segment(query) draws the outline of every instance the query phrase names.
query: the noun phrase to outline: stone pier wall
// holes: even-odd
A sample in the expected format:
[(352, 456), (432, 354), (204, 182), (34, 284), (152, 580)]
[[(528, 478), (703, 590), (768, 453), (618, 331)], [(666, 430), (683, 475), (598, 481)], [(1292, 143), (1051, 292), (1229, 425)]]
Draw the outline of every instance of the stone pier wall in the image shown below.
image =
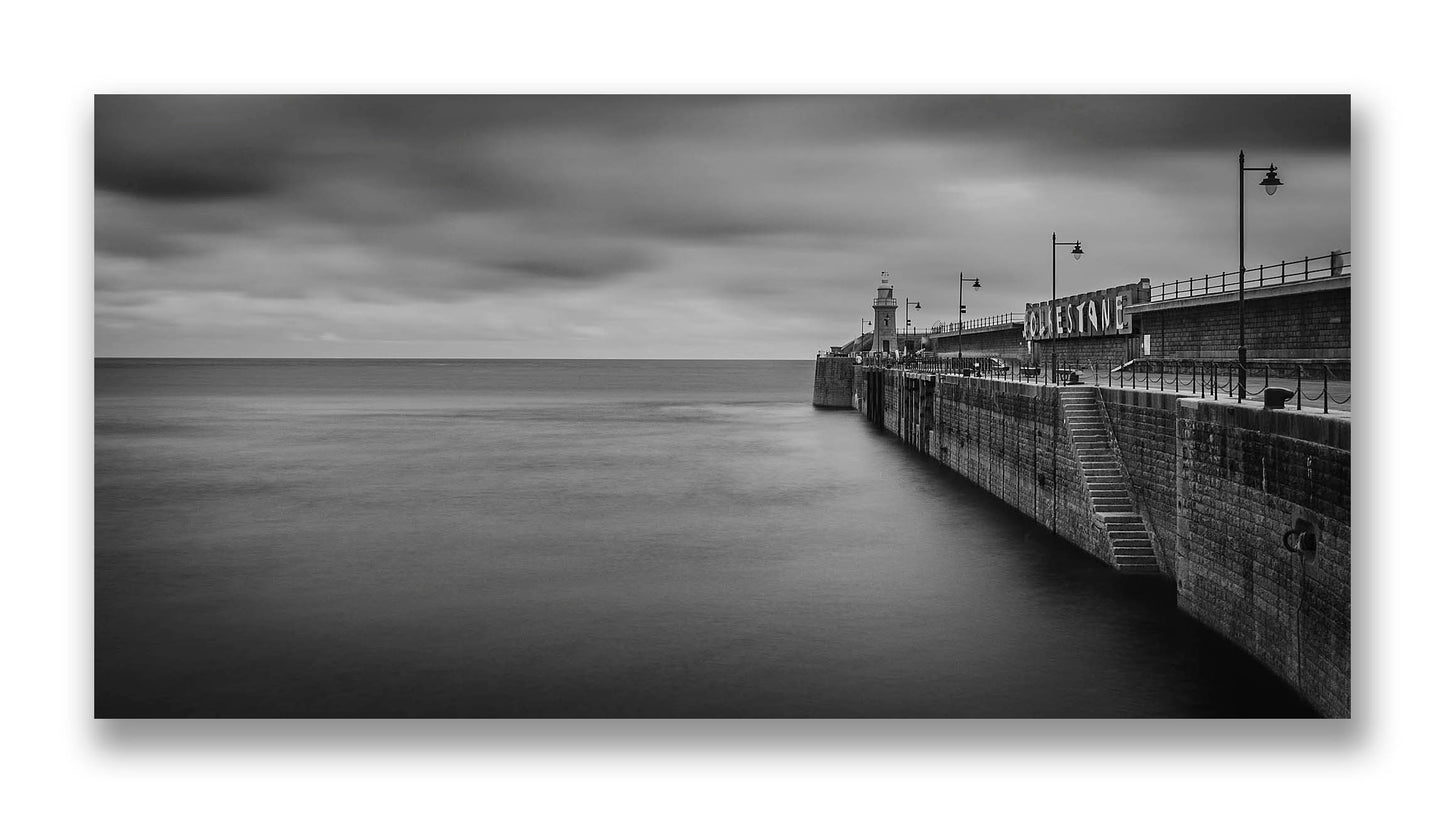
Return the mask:
[(852, 356), (817, 356), (815, 364), (815, 376), (813, 392), (813, 403), (814, 407), (837, 408), (853, 408), (853, 369), (855, 365)]
[[(1161, 569), (1176, 584), (1179, 607), (1240, 646), (1289, 682), (1325, 716), (1346, 717), (1350, 714), (1350, 466), (1349, 417), (1277, 410), (1176, 394), (1100, 388), (1100, 396), (1133, 498), (1154, 536)], [(1067, 438), (1056, 388), (1043, 385), (857, 366), (852, 373), (856, 406), (868, 420), (977, 484), (1072, 543), (1108, 563), (1108, 540), (1090, 507), (1084, 480)], [(1318, 530), (1314, 551), (1299, 555), (1284, 547), (1284, 533), (1299, 520)]]
[[(1225, 635), (1291, 683), (1324, 714), (1340, 718), (1350, 716), (1351, 588), (1350, 421), (1343, 417), (1193, 399), (1180, 401), (1176, 428), (1178, 448), (1177, 582), (1179, 607)], [(1296, 553), (1285, 546), (1285, 533), (1301, 520), (1316, 530), (1312, 552)]]

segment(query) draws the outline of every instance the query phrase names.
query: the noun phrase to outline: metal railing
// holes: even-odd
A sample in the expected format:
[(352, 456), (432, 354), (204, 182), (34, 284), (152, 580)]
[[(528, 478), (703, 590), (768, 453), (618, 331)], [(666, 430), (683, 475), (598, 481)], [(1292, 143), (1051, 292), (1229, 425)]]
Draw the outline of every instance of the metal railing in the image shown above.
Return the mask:
[(929, 329), (928, 333), (932, 335), (957, 332), (978, 328), (999, 326), (1023, 322), (1025, 317), (1024, 313), (1010, 313), (945, 324), (939, 327)]
[(1241, 400), (1264, 396), (1265, 390), (1275, 387), (1286, 388), (1294, 386), (1288, 401), (1293, 401), (1296, 410), (1302, 410), (1305, 404), (1318, 405), (1327, 414), (1332, 405), (1343, 406), (1352, 402), (1350, 375), (1341, 375), (1337, 368), (1341, 363), (1328, 360), (1314, 360), (1306, 362), (1250, 362), (1245, 367), (1247, 381), (1261, 382), (1257, 389), (1246, 385), (1241, 395), (1238, 386), (1240, 367), (1239, 362), (1186, 359), (1136, 359), (1108, 370), (1107, 383), (1111, 386), (1151, 389), (1196, 395), (1220, 400), (1221, 393), (1225, 399)]
[[(1244, 269), (1244, 288), (1248, 289), (1345, 275), (1350, 273), (1350, 250), (1296, 260), (1283, 261), (1272, 265), (1262, 265), (1253, 269)], [(1239, 292), (1241, 272), (1237, 270), (1219, 274), (1184, 279), (1151, 286), (1150, 301), (1159, 302), (1213, 294)]]
[[(1171, 392), (1218, 400), (1262, 399), (1265, 389), (1294, 386), (1289, 401), (1298, 412), (1306, 405), (1321, 408), (1325, 413), (1351, 402), (1350, 376), (1339, 371), (1340, 361), (1314, 360), (1306, 362), (1250, 362), (1246, 367), (1248, 381), (1261, 382), (1258, 388), (1246, 385), (1242, 399), (1238, 390), (1239, 366), (1238, 362), (1195, 359), (1135, 359), (1118, 363), (1077, 360), (1070, 367), (1060, 367), (1058, 380), (1070, 383)], [(1049, 382), (1047, 370), (1026, 363), (1010, 362), (999, 368), (987, 357), (943, 357), (926, 360), (895, 359), (865, 356), (861, 363), (867, 366), (1041, 384)]]

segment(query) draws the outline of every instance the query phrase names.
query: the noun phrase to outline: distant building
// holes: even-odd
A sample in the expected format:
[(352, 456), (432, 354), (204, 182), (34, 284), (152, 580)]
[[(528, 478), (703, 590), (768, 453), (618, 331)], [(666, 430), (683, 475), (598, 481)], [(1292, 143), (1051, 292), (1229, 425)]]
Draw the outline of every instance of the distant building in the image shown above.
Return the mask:
[(887, 272), (885, 271), (877, 289), (877, 295), (873, 302), (875, 330), (872, 345), (873, 351), (892, 352), (899, 349), (897, 336), (896, 313), (898, 305), (891, 282), (887, 278)]

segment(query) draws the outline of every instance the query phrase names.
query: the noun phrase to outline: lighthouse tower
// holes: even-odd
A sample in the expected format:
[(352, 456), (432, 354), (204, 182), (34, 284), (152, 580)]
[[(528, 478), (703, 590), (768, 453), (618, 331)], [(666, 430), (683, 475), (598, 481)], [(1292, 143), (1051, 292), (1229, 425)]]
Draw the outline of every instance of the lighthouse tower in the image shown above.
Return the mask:
[(877, 290), (877, 295), (873, 301), (875, 331), (872, 350), (887, 352), (898, 350), (896, 317), (897, 303), (892, 285), (885, 270)]

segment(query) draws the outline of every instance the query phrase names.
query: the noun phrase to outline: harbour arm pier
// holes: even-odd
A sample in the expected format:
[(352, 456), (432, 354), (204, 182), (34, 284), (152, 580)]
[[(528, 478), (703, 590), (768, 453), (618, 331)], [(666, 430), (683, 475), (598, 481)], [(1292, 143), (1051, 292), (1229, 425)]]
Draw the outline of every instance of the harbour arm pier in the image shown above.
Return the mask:
[[(1179, 283), (1156, 289), (1146, 281), (1028, 306), (1017, 322), (1013, 314), (971, 327), (958, 323), (909, 339), (879, 332), (891, 346), (874, 351), (866, 335), (816, 359), (814, 406), (855, 409), (864, 420), (971, 481), (1122, 574), (1172, 581), (1179, 609), (1217, 631), (1285, 680), (1324, 717), (1350, 717), (1351, 553), (1349, 322), (1351, 278), (1336, 252), (1319, 276), (1263, 283), (1245, 297), (1252, 314), (1251, 347), (1258, 347), (1243, 390), (1233, 356), (1239, 303), (1229, 293), (1202, 289), (1193, 296), (1179, 294)], [(1042, 370), (1050, 356), (1040, 339), (1057, 339), (1058, 371)], [(875, 311), (875, 323), (892, 324), (891, 313)]]

